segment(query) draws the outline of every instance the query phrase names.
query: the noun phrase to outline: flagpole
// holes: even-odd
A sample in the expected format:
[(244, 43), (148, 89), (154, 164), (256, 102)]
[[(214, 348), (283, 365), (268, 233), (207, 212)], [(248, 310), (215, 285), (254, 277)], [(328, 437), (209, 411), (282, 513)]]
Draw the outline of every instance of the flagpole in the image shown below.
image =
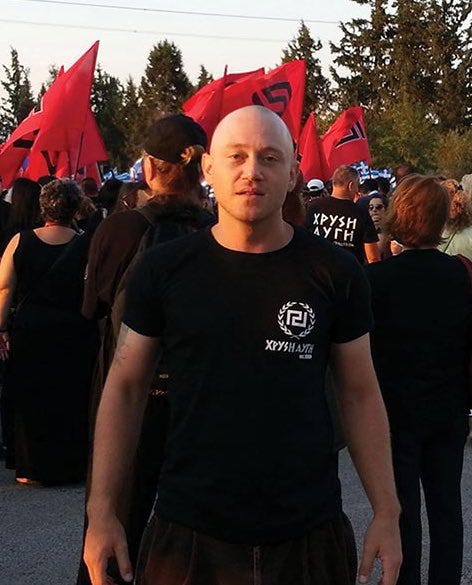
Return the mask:
[(82, 131), (80, 136), (79, 147), (76, 161), (74, 173), (72, 178), (74, 179), (78, 169), (79, 160), (80, 160), (81, 153), (83, 142), (84, 132)]

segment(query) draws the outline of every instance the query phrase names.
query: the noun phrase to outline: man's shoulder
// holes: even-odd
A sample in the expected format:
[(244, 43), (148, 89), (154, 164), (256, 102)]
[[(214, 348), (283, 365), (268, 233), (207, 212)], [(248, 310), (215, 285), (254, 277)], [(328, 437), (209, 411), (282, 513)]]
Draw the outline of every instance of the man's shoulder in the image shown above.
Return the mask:
[(162, 267), (169, 267), (180, 262), (185, 258), (194, 257), (196, 253), (200, 255), (208, 238), (208, 228), (204, 228), (194, 232), (180, 236), (170, 240), (152, 246), (145, 250), (143, 254), (143, 262), (152, 265)]

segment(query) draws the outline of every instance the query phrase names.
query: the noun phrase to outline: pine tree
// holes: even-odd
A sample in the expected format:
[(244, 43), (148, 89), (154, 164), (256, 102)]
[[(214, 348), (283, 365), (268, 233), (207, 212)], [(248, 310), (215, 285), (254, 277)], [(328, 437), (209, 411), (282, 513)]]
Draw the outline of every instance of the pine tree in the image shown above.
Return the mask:
[(400, 156), (416, 162), (417, 166), (425, 170), (434, 168), (434, 147), (441, 134), (454, 130), (462, 132), (470, 126), (472, 110), (472, 86), (469, 73), (472, 63), (471, 36), (467, 25), (472, 9), (471, 1), (461, 0), (352, 0), (360, 4), (369, 4), (371, 18), (354, 20), (342, 26), (343, 38), (337, 46), (332, 45), (335, 65), (348, 71), (347, 75), (341, 75), (340, 70), (333, 69), (333, 76), (337, 84), (337, 100), (341, 107), (358, 103), (367, 107), (366, 122), (374, 158), (388, 164), (395, 164)]
[(196, 88), (195, 89), (197, 90), (206, 85), (214, 80), (214, 79), (213, 75), (208, 72), (204, 65), (200, 65), (200, 71), (198, 79)]
[(140, 155), (142, 136), (140, 132), (140, 118), (141, 114), (138, 93), (138, 89), (132, 78), (133, 77), (129, 77), (124, 88), (123, 101), (120, 115), (121, 121), (121, 125), (125, 138), (125, 146), (121, 158), (121, 168), (128, 168)]
[(48, 69), (49, 76), (47, 80), (41, 84), (40, 90), (37, 97), (37, 102), (39, 103), (42, 97), (47, 90), (56, 78), (59, 71), (59, 67), (55, 64), (51, 64)]
[[(388, 1), (382, 0), (352, 0), (359, 4), (369, 4), (371, 8), (370, 19), (355, 19), (347, 23), (341, 23), (340, 27), (343, 33), (343, 37), (338, 45), (330, 44), (335, 66), (331, 67), (331, 74), (338, 87), (336, 93), (336, 100), (341, 109), (355, 105), (361, 105), (365, 107), (381, 107), (383, 99), (388, 97), (390, 83), (388, 69), (391, 60), (392, 42), (395, 32), (387, 11)], [(348, 74), (343, 76), (340, 72), (340, 68), (348, 70)]]
[(122, 128), (120, 117), (123, 101), (123, 88), (118, 78), (109, 74), (98, 65), (95, 73), (91, 96), (91, 107), (94, 114), (107, 150), (110, 155), (110, 160), (113, 165), (119, 165), (125, 146), (125, 135)]
[(181, 51), (174, 43), (165, 40), (160, 42), (151, 49), (144, 75), (141, 80), (140, 95), (142, 106), (142, 114), (141, 118), (144, 128), (158, 116), (167, 113), (178, 112), (182, 103), (194, 89), (184, 69)]
[(444, 0), (440, 2), (431, 2), (428, 12), (428, 16), (430, 40), (430, 66), (434, 72), (436, 87), (434, 98), (432, 102), (433, 112), (437, 118), (439, 129), (446, 133), (450, 130), (457, 130), (462, 132), (470, 128), (472, 120), (472, 86), (470, 73), (472, 66), (472, 38), (470, 32), (470, 16), (472, 12), (472, 3), (468, 0)]
[(4, 74), (6, 79), (0, 82), (6, 95), (2, 100), (2, 110), (0, 114), (0, 141), (4, 141), (8, 136), (30, 112), (35, 104), (32, 92), (29, 76), (29, 69), (20, 64), (17, 51), (11, 47), (11, 62), (9, 67), (3, 65)]
[(306, 78), (304, 107), (302, 117), (303, 124), (311, 112), (315, 112), (317, 116), (322, 118), (329, 113), (331, 101), (331, 92), (329, 80), (323, 75), (320, 60), (315, 54), (322, 49), (322, 41), (313, 39), (308, 28), (302, 20), (297, 35), (293, 40), (288, 43), (288, 48), (283, 50), (282, 63), (304, 58), (306, 65)]

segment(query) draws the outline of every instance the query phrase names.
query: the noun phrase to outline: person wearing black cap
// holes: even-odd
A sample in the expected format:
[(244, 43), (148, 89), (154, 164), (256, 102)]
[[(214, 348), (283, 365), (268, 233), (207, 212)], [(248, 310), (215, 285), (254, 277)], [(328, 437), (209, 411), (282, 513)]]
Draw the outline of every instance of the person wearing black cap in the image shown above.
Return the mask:
[(106, 566), (110, 557), (116, 557), (124, 582), (132, 581), (134, 569), (128, 557), (125, 532), (116, 511), (120, 493), (128, 475), (146, 397), (143, 388), (151, 378), (155, 358), (161, 347), (168, 358), (171, 419), (155, 510), (143, 539), (134, 581), (136, 585), (349, 585), (356, 579), (355, 547), (343, 523), (332, 428), (324, 391), (326, 367), (331, 355), (349, 445), (375, 513), (366, 535), (359, 582), (367, 583), (375, 555), (383, 561), (383, 585), (395, 584), (401, 557), (398, 524), (399, 508), (393, 480), (387, 421), (370, 356), (368, 338), (371, 320), (368, 286), (361, 267), (349, 253), (283, 220), (283, 202), (297, 180), (297, 166), (289, 130), (276, 114), (261, 106), (246, 106), (227, 115), (214, 130), (210, 152), (201, 159), (206, 180), (212, 186), (219, 205), (218, 224), (146, 252), (133, 273), (127, 291), (127, 302), (115, 357), (106, 382), (97, 418), (85, 557), (94, 585), (107, 585)]
[[(130, 268), (145, 248), (214, 223), (214, 216), (200, 207), (198, 196), (198, 190), (201, 174), (200, 161), (207, 144), (206, 134), (198, 124), (185, 115), (177, 114), (160, 117), (147, 130), (143, 145), (143, 173), (148, 186), (146, 203), (142, 208), (112, 214), (100, 223), (91, 242), (82, 313), (89, 319), (104, 320), (104, 333), (92, 396), (91, 414), (92, 428), (104, 381), (113, 357), (124, 298), (124, 291)], [(153, 501), (164, 447), (168, 410), (165, 388), (166, 374), (162, 365), (155, 377), (149, 398), (145, 424), (136, 466), (135, 481), (127, 479), (134, 505), (126, 521), (132, 559), (136, 558), (140, 538)], [(84, 563), (79, 568), (78, 585), (85, 585), (91, 583)]]

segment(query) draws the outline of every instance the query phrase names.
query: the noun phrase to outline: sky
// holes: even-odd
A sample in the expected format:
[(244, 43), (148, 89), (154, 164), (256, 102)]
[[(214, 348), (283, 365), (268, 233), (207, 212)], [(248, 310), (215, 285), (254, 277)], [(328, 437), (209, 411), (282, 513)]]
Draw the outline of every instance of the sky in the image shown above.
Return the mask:
[[(201, 0), (197, 2), (172, 0), (2, 0), (0, 16), (0, 64), (10, 65), (10, 47), (18, 51), (20, 63), (29, 68), (34, 93), (48, 77), (48, 69), (51, 64), (71, 66), (96, 40), (100, 40), (98, 60), (104, 70), (125, 82), (130, 74), (138, 84), (145, 68), (148, 54), (154, 45), (165, 39), (175, 42), (182, 52), (184, 67), (192, 82), (196, 82), (201, 63), (216, 77), (221, 77), (226, 64), (229, 72), (250, 70), (260, 67), (271, 68), (279, 63), (283, 48), (296, 36), (300, 21), (304, 19), (314, 38), (319, 38), (325, 46), (319, 55), (326, 75), (331, 61), (328, 41), (339, 42), (341, 35), (338, 22), (369, 15), (368, 9), (351, 0), (298, 0), (290, 2), (267, 0), (230, 2), (226, 0)], [(236, 18), (228, 15), (235, 15), (259, 18)], [(226, 16), (211, 16), (207, 13), (218, 13)], [(0, 79), (6, 78), (1, 68)]]

